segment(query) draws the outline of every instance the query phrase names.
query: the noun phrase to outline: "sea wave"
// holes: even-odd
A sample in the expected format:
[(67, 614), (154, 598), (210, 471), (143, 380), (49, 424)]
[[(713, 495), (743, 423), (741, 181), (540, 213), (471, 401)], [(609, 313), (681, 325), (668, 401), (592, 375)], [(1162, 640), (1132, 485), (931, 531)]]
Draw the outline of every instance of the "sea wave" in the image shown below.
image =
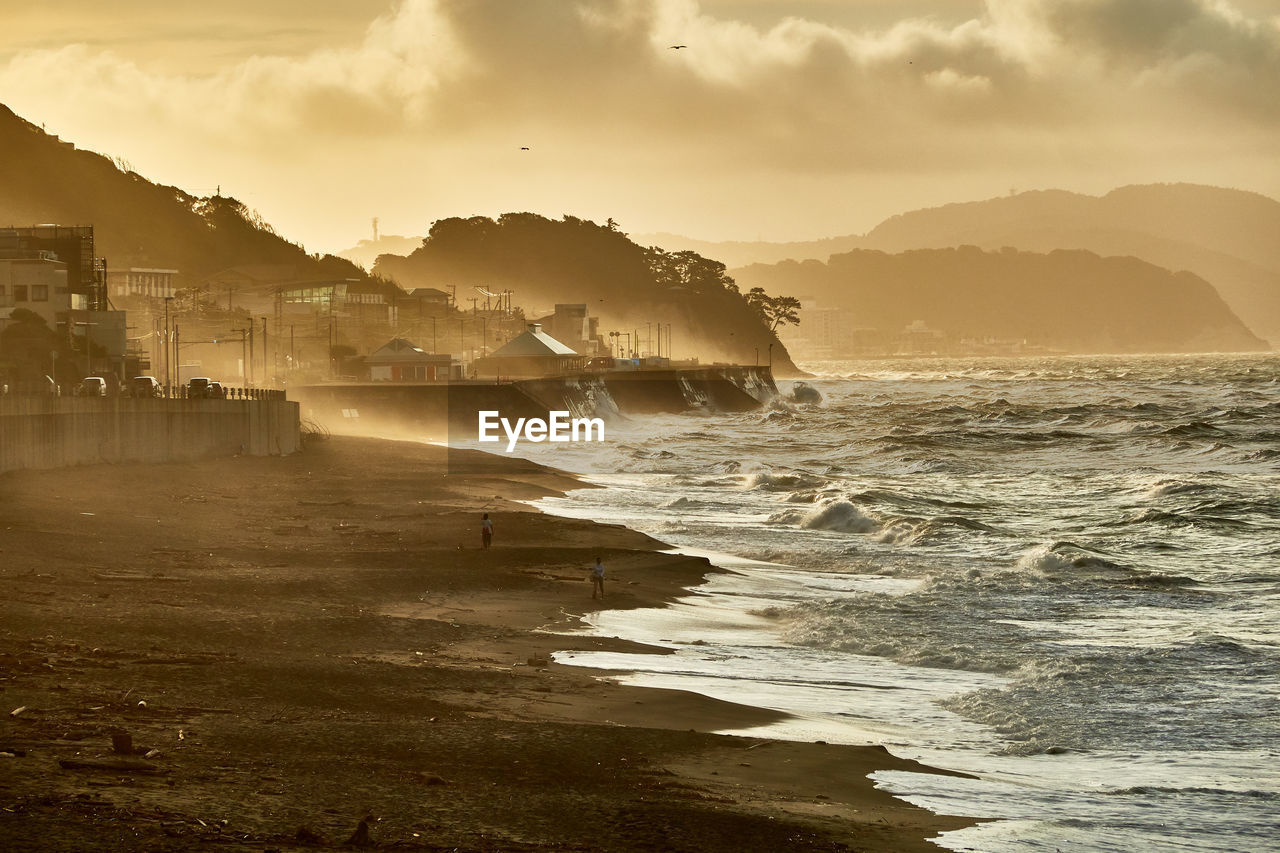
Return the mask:
[(1128, 567), (1103, 557), (1098, 551), (1067, 541), (1059, 541), (1033, 547), (1022, 555), (1015, 563), (1015, 569), (1036, 572), (1049, 577), (1064, 574), (1074, 576), (1083, 571), (1128, 571)]
[(771, 470), (758, 470), (746, 476), (742, 487), (749, 489), (756, 489), (770, 491), (790, 491), (805, 488), (814, 488), (824, 484), (825, 480), (818, 476), (802, 472), (786, 473), (776, 473)]
[(837, 499), (820, 504), (800, 518), (799, 523), (804, 529), (825, 530), (847, 533), (873, 533), (879, 531), (882, 526), (879, 520), (865, 513), (857, 506), (845, 499)]

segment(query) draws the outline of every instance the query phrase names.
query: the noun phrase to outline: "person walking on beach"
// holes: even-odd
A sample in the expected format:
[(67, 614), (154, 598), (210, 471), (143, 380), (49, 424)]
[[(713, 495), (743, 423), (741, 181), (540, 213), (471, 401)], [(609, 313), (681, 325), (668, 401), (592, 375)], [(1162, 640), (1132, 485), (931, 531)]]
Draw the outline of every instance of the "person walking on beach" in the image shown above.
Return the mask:
[(493, 532), (493, 525), (488, 513), (484, 513), (482, 519), (481, 525), (482, 541), (482, 548), (486, 549), (490, 548)]
[(593, 586), (592, 599), (604, 599), (604, 567), (599, 556), (596, 556), (594, 565), (591, 571), (591, 578)]

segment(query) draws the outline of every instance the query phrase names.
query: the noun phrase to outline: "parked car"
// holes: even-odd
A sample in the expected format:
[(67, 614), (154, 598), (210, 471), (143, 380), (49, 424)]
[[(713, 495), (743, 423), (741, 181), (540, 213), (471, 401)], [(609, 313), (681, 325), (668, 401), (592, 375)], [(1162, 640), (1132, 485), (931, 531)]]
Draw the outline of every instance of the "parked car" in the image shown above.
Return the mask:
[(226, 399), (226, 390), (219, 381), (211, 381), (206, 388), (206, 397), (213, 399)]
[(209, 386), (212, 381), (209, 377), (193, 377), (188, 382), (186, 388), (186, 397), (193, 399), (202, 399), (209, 397), (208, 390)]
[(157, 378), (150, 376), (137, 376), (132, 378), (130, 385), (133, 396), (142, 398), (159, 397), (163, 395), (162, 387)]
[(101, 377), (85, 377), (81, 383), (78, 392), (80, 396), (103, 397), (107, 396), (107, 384), (105, 379)]

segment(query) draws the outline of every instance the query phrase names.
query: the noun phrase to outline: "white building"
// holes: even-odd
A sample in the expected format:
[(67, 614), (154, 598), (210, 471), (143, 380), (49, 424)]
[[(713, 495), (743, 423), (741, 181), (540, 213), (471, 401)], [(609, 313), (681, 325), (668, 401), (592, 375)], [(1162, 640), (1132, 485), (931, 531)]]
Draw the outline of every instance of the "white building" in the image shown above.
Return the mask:
[(779, 328), (778, 335), (793, 356), (814, 359), (826, 359), (842, 356), (850, 347), (851, 330), (853, 322), (853, 313), (843, 308), (823, 307), (812, 301), (804, 301), (798, 314), (800, 323), (796, 326), (784, 326)]
[(106, 278), (109, 293), (112, 297), (127, 298), (166, 298), (175, 296), (174, 276), (178, 275), (179, 270), (144, 268), (130, 268), (124, 269), (108, 270)]
[(6, 319), (13, 310), (19, 308), (28, 309), (43, 317), (51, 328), (56, 329), (60, 320), (65, 321), (66, 312), (72, 307), (67, 286), (67, 267), (65, 263), (55, 260), (49, 253), (39, 252), (28, 257), (0, 258), (0, 310)]

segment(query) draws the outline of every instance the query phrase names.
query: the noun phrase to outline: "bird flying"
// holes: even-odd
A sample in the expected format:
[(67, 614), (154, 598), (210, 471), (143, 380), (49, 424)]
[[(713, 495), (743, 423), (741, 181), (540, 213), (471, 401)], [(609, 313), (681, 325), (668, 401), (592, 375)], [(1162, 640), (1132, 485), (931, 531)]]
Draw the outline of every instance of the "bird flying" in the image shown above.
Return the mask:
[(673, 45), (668, 48), (670, 49), (677, 50), (682, 49), (686, 49), (687, 45), (680, 44), (682, 45)]

